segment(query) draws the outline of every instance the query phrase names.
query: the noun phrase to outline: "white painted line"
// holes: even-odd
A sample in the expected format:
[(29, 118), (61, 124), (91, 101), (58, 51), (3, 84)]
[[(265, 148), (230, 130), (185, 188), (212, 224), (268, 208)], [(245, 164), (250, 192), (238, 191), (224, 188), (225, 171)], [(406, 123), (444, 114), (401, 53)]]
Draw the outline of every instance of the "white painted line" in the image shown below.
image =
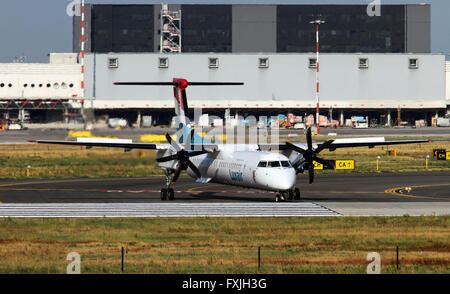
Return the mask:
[(174, 203), (61, 203), (39, 204), (2, 204), (0, 207), (0, 217), (17, 217), (21, 218), (32, 217), (36, 218), (55, 217), (55, 218), (62, 217), (285, 217), (318, 216), (339, 216), (340, 214), (329, 209), (313, 203), (231, 203), (198, 203), (194, 204), (180, 203), (172, 202)]

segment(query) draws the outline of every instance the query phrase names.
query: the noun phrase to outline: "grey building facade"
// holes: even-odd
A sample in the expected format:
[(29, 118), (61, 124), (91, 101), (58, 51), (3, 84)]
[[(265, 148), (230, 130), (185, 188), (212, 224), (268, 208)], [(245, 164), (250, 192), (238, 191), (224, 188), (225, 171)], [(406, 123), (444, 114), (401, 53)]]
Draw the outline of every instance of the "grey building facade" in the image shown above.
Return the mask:
[[(230, 109), (232, 113), (260, 115), (268, 115), (291, 112), (298, 115), (315, 112), (315, 68), (310, 66), (310, 59), (316, 56), (312, 53), (196, 53), (172, 54), (147, 53), (88, 53), (86, 56), (85, 97), (92, 100), (92, 106), (97, 114), (133, 115), (130, 119), (135, 119), (138, 112), (147, 113), (161, 120), (172, 117), (174, 104), (172, 86), (116, 86), (113, 82), (170, 82), (174, 77), (185, 78), (189, 81), (222, 82), (243, 82), (244, 86), (214, 87), (189, 87), (187, 91), (189, 112), (190, 117), (194, 108), (201, 108), (210, 113), (216, 113), (222, 117), (225, 109)], [(321, 57), (321, 86), (320, 107), (322, 115), (329, 115), (332, 110), (334, 119), (347, 118), (353, 115), (361, 115), (379, 119), (383, 116), (392, 115), (392, 123), (399, 108), (403, 119), (409, 119), (412, 124), (415, 119), (425, 119), (431, 125), (431, 117), (444, 113), (446, 108), (445, 87), (445, 56), (441, 54), (353, 53), (323, 53)], [(218, 61), (217, 66), (212, 67), (209, 62), (212, 57)], [(118, 67), (110, 68), (110, 59), (115, 59)], [(161, 66), (160, 59), (167, 59), (166, 66)], [(261, 66), (260, 59), (265, 59), (265, 66)], [(361, 66), (361, 59), (365, 60), (365, 66)]]
[[(373, 53), (431, 53), (431, 24), (430, 5), (381, 5), (381, 16), (368, 16), (366, 5), (190, 5), (169, 5), (170, 10), (182, 10), (182, 52), (227, 52), (240, 53), (247, 52), (292, 53), (315, 52), (315, 28), (308, 22), (318, 15), (327, 22), (320, 27), (321, 52), (352, 53), (356, 52)], [(160, 17), (161, 5), (107, 5), (87, 4), (86, 9), (86, 51), (98, 53), (117, 52), (159, 52), (160, 32)], [(74, 16), (73, 23), (73, 52), (80, 52), (80, 17)]]

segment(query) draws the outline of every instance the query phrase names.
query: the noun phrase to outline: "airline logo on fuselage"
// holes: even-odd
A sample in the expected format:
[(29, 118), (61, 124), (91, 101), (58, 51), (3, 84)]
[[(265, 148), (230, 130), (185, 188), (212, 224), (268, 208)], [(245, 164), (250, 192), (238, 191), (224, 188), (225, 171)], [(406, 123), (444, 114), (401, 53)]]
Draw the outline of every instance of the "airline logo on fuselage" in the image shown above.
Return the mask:
[(229, 174), (232, 181), (244, 182), (243, 181), (243, 176), (242, 172), (236, 172), (229, 170)]

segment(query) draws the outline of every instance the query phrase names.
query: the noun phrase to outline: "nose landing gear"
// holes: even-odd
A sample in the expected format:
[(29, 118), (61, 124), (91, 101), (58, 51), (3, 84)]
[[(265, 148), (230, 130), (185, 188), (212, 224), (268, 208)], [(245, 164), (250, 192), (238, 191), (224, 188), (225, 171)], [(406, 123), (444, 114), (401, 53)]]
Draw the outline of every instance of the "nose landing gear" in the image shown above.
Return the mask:
[(166, 200), (174, 200), (174, 192), (173, 188), (162, 188), (161, 191), (161, 200), (165, 201)]
[(300, 189), (297, 187), (294, 188), (286, 191), (282, 191), (276, 194), (275, 202), (283, 202), (287, 200), (292, 201), (292, 200), (296, 201), (300, 200)]
[(161, 200), (165, 201), (166, 200), (174, 200), (174, 190), (171, 186), (173, 183), (173, 174), (172, 174), (168, 172), (166, 174), (165, 172), (166, 178), (166, 188), (162, 188), (161, 191), (160, 196)]

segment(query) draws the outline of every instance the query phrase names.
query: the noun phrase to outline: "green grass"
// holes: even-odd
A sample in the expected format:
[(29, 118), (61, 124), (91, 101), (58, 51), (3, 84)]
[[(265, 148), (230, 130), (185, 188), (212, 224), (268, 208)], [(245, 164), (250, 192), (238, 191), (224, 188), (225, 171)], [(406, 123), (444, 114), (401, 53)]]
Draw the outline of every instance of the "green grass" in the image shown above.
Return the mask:
[[(67, 265), (66, 257), (69, 252), (78, 252), (81, 256), (82, 273), (120, 273), (121, 246), (128, 250), (125, 259), (125, 273), (361, 273), (365, 273), (367, 265), (366, 257), (369, 252), (375, 251), (381, 255), (382, 273), (450, 273), (450, 216), (405, 217), (328, 217), (306, 218), (168, 218), (87, 219), (0, 219), (0, 254), (2, 258), (0, 273), (64, 273)], [(395, 247), (400, 246), (400, 271), (395, 268)], [(257, 269), (257, 248), (261, 246), (262, 270)]]

